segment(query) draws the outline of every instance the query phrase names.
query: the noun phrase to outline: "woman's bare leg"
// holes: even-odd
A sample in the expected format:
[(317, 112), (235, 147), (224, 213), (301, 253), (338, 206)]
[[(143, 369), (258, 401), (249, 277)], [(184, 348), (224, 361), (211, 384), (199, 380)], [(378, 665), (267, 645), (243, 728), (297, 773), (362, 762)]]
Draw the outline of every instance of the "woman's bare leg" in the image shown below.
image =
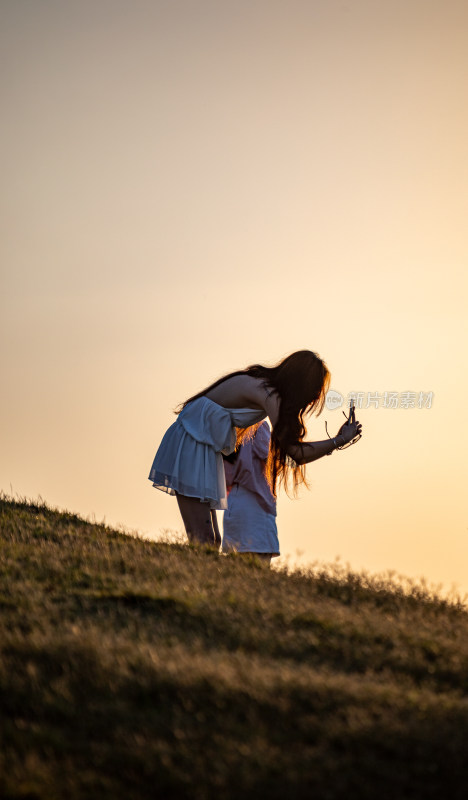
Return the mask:
[(221, 546), (221, 537), (218, 525), (216, 511), (217, 510), (213, 509), (211, 511), (211, 516), (214, 533), (215, 541), (216, 546)]
[(177, 500), (179, 508), (184, 524), (188, 539), (191, 544), (207, 544), (215, 547), (215, 533), (213, 527), (211, 509), (209, 503), (205, 502), (200, 502), (198, 498), (187, 497), (182, 495), (177, 495)]

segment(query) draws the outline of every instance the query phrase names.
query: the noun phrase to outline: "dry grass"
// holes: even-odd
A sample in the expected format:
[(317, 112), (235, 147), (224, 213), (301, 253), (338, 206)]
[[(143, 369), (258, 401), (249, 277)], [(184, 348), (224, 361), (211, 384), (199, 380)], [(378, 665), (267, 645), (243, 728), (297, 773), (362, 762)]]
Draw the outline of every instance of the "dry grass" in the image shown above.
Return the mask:
[(1, 538), (0, 639), (0, 684), (2, 740), (0, 795), (5, 800), (191, 798), (195, 800), (255, 797), (264, 792), (271, 798), (389, 800), (465, 798), (468, 775), (466, 744), (468, 737), (468, 616), (461, 600), (442, 597), (426, 586), (328, 568), (289, 572), (270, 570), (236, 557), (219, 558), (213, 551), (142, 540), (46, 507), (4, 498), (0, 502)]

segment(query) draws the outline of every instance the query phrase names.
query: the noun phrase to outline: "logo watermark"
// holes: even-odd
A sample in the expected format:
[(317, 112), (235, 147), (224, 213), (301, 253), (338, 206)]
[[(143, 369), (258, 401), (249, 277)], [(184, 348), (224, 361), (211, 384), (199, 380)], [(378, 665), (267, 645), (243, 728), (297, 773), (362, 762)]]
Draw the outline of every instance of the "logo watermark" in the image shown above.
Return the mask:
[(334, 410), (342, 407), (349, 408), (352, 401), (357, 409), (379, 408), (396, 409), (428, 409), (432, 408), (434, 396), (434, 392), (416, 391), (410, 391), (396, 392), (392, 391), (376, 392), (351, 391), (346, 396), (335, 390), (330, 389), (326, 396), (325, 405), (328, 410)]

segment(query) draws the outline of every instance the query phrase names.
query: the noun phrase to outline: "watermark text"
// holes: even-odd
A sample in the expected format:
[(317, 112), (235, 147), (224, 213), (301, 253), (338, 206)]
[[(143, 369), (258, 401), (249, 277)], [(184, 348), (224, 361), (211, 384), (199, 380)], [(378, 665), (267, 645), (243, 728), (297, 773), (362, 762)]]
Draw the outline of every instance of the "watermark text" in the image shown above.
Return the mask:
[(328, 410), (334, 410), (343, 407), (348, 409), (353, 401), (357, 409), (381, 408), (390, 409), (431, 409), (433, 404), (434, 394), (432, 391), (404, 391), (400, 392), (392, 391), (385, 391), (381, 392), (373, 391), (351, 391), (346, 396), (335, 390), (330, 389), (326, 396), (325, 405)]

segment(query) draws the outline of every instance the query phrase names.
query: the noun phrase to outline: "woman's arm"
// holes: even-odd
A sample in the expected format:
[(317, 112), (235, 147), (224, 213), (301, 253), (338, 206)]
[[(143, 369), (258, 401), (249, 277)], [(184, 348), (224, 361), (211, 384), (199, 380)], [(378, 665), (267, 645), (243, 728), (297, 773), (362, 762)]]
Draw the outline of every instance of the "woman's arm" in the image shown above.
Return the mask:
[(299, 465), (303, 465), (311, 462), (330, 454), (337, 448), (342, 446), (346, 443), (344, 437), (340, 435), (331, 439), (314, 442), (305, 442), (290, 446), (288, 449), (288, 455)]
[(306, 442), (294, 444), (287, 448), (288, 453), (295, 462), (300, 465), (307, 464), (333, 452), (337, 448), (349, 443), (357, 436), (361, 435), (362, 427), (360, 422), (354, 420), (346, 422), (341, 428), (339, 432), (334, 438), (315, 442)]
[[(333, 438), (315, 442), (299, 442), (288, 447), (287, 448), (288, 455), (299, 465), (306, 464), (330, 454), (336, 449), (351, 441), (361, 433), (361, 424), (353, 419), (347, 422), (342, 425), (338, 434)], [(279, 416), (279, 410), (280, 402), (278, 394), (274, 393), (263, 398), (263, 405), (274, 428)]]

